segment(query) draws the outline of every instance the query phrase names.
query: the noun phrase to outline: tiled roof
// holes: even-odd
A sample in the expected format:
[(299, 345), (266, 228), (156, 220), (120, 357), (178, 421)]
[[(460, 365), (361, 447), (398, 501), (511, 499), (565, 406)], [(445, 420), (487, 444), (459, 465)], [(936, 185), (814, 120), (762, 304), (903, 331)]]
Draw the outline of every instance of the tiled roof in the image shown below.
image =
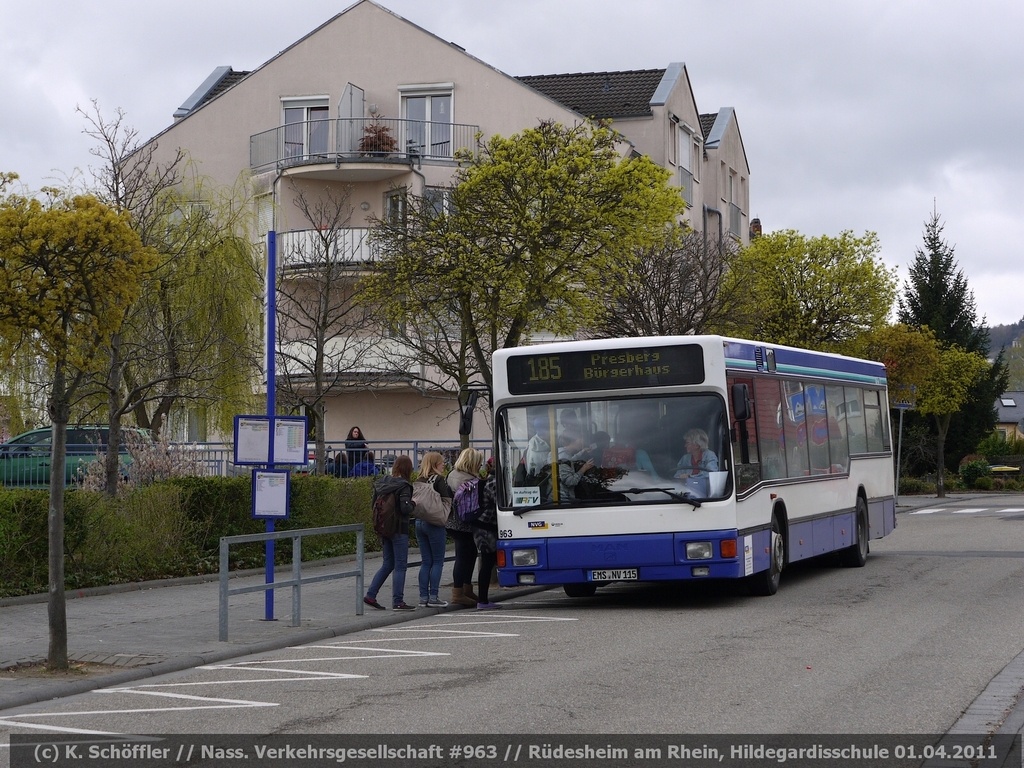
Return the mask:
[(1007, 391), (995, 400), (995, 406), (997, 410), (997, 422), (1002, 424), (1009, 423), (1020, 423), (1024, 422), (1024, 392), (1018, 391)]
[(610, 119), (650, 116), (652, 98), (665, 73), (664, 69), (583, 73), (552, 75), (522, 76), (518, 80), (571, 109), (588, 117)]
[(702, 133), (705, 138), (709, 136), (718, 116), (718, 113), (712, 113), (710, 114), (702, 114), (699, 116), (701, 129)]

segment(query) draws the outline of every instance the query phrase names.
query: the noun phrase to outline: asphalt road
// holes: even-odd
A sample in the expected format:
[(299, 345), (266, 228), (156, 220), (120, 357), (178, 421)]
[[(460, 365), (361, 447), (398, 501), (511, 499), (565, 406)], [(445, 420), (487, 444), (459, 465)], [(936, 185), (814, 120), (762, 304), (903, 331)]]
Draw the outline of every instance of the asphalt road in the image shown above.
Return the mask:
[(5, 712), (0, 733), (18, 732), (17, 723), (58, 731), (67, 728), (109, 733), (309, 734), (326, 733), (822, 733), (945, 733), (957, 724), (994, 678), (1024, 650), (1024, 502), (1003, 497), (995, 505), (971, 499), (901, 512), (895, 533), (874, 543), (867, 567), (849, 570), (818, 563), (788, 569), (776, 597), (754, 598), (738, 594), (732, 586), (616, 585), (589, 599), (569, 599), (557, 590), (521, 595), (488, 614), (466, 611), (430, 614), (309, 645), (278, 650)]

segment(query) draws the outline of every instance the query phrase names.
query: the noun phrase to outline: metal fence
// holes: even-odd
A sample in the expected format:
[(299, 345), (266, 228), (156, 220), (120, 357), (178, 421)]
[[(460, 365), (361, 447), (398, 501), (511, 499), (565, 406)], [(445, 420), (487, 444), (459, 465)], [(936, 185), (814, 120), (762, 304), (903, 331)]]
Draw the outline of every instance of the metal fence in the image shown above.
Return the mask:
[[(434, 451), (441, 453), (450, 468), (462, 450), (460, 440), (423, 439), (404, 441), (366, 441), (368, 451), (373, 453), (375, 465), (379, 473), (387, 473), (399, 455), (409, 456), (416, 468), (425, 452)], [(229, 443), (173, 443), (170, 447), (184, 464), (191, 465), (195, 474), (203, 476), (233, 476), (250, 474), (249, 466), (236, 466), (233, 462), (233, 445)], [(491, 440), (473, 440), (470, 445), (484, 453), (485, 460), (492, 454), (493, 446)], [(329, 441), (326, 445), (326, 457), (331, 460), (340, 451), (345, 451), (344, 441)], [(314, 445), (309, 445), (309, 463), (298, 471), (306, 473), (315, 473), (315, 462)]]
[[(224, 537), (220, 538), (219, 557), (219, 641), (224, 642), (228, 641), (229, 625), (229, 596), (234, 595), (292, 587), (292, 627), (301, 626), (301, 585), (351, 577), (355, 577), (354, 602), (355, 614), (363, 615), (364, 573), (364, 552), (365, 548), (364, 527), (361, 523), (335, 526)], [(229, 548), (231, 544), (274, 541), (290, 539), (292, 543), (291, 579), (277, 582), (266, 582), (241, 586), (231, 589), (229, 585)], [(340, 533), (356, 533), (356, 563), (353, 569), (312, 576), (302, 576), (302, 539), (314, 536), (335, 534)]]
[(400, 119), (372, 118), (338, 118), (287, 124), (250, 136), (250, 166), (253, 171), (261, 172), (274, 168), (294, 167), (309, 164), (363, 162), (406, 163), (420, 161), (452, 161), (461, 150), (474, 154), (479, 126), (475, 125)]

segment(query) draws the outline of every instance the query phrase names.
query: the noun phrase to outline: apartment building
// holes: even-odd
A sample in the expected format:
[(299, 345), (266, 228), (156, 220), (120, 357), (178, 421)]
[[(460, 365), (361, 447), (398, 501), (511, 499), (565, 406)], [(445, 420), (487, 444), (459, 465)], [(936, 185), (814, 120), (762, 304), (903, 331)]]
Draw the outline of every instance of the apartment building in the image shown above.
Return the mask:
[[(202, 176), (228, 186), (243, 177), (250, 186), (256, 206), (256, 233), (276, 232), (279, 268), (301, 280), (304, 249), (315, 247), (320, 223), (311, 221), (309, 201), (323, 200), (331, 189), (351, 205), (342, 235), (331, 246), (354, 280), (369, 256), (367, 235), (371, 219), (395, 214), (404, 190), (421, 197), (450, 183), (458, 150), (473, 150), (476, 134), (508, 136), (548, 119), (571, 125), (589, 117), (608, 118), (629, 144), (625, 151), (642, 153), (671, 171), (688, 204), (686, 219), (695, 230), (733, 237), (745, 244), (749, 238), (749, 171), (734, 109), (725, 107), (712, 114), (699, 113), (685, 64), (673, 62), (663, 69), (517, 77), (497, 70), (458, 46), (398, 16), (372, 0), (360, 0), (254, 70), (244, 72), (218, 66), (174, 114), (172, 124), (155, 138), (157, 159), (184, 148)], [(403, 357), (386, 339), (360, 345), (349, 332), (329, 344), (335, 377), (325, 411), (327, 438), (340, 439), (357, 423), (371, 440), (457, 436), (458, 415), (454, 393), (422, 384), (431, 378), (418, 361)], [(303, 346), (303, 338), (286, 339), (293, 349)]]

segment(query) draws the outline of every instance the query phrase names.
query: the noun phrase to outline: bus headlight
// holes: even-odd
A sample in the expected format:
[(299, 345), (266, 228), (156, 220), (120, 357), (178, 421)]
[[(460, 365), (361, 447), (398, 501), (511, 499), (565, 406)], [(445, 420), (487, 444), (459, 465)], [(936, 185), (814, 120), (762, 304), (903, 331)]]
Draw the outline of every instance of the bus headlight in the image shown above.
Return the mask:
[(713, 549), (711, 541), (695, 541), (686, 543), (686, 558), (689, 560), (698, 560), (711, 559), (713, 556)]
[(538, 553), (536, 549), (512, 550), (512, 566), (523, 567), (536, 566), (538, 563)]

